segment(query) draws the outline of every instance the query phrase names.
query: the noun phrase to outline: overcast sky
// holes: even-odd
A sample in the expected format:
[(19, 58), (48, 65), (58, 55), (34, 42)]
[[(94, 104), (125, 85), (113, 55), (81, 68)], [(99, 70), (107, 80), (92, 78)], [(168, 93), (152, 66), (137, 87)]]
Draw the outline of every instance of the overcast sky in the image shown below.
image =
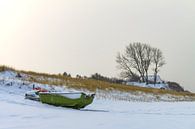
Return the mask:
[(0, 64), (4, 64), (18, 69), (29, 70), (40, 72), (57, 73), (61, 73), (65, 71), (72, 74), (90, 75), (97, 72), (110, 77), (118, 76), (119, 72), (116, 67), (115, 58), (118, 52), (122, 52), (127, 44), (134, 42), (140, 42), (147, 43), (162, 50), (166, 60), (166, 64), (161, 70), (160, 74), (162, 79), (178, 82), (188, 90), (195, 91), (195, 72), (194, 68), (195, 64), (195, 0), (0, 0)]

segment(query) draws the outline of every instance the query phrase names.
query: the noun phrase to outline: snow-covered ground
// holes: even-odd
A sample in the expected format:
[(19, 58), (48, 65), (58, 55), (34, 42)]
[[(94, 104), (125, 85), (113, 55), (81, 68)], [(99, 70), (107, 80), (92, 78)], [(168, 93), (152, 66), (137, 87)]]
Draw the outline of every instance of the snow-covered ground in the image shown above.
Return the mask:
[[(165, 89), (169, 89), (169, 87), (167, 83), (161, 79), (162, 78), (158, 75), (156, 79), (157, 79), (156, 82), (156, 84), (150, 84), (152, 83), (148, 84), (139, 82), (128, 82), (125, 84), (130, 85), (142, 87), (147, 87), (152, 88), (163, 89), (161, 88)], [(148, 81), (151, 82), (155, 83), (154, 82), (154, 75), (149, 75), (148, 77)]]
[(161, 88), (168, 89), (168, 84), (164, 83), (157, 84), (153, 85), (155, 84), (149, 84), (137, 82), (127, 82), (127, 85), (131, 85), (135, 86), (144, 87), (154, 88), (161, 89)]
[[(195, 102), (140, 102), (120, 101), (116, 99), (101, 99), (101, 97), (97, 97), (92, 104), (81, 110), (76, 110), (67, 108), (57, 107), (49, 105), (34, 101), (24, 99), (24, 95), (26, 91), (32, 90), (33, 85), (42, 87), (43, 85), (35, 83), (31, 83), (15, 78), (16, 73), (10, 72), (6, 72), (4, 73), (0, 73), (0, 129), (194, 129), (195, 117)], [(44, 85), (45, 88), (53, 89), (59, 91), (63, 90), (64, 91), (68, 89), (56, 87), (52, 87)], [(121, 93), (114, 93), (117, 94), (123, 94)]]
[(138, 102), (118, 101), (95, 99), (94, 103), (82, 110), (76, 110), (65, 108), (52, 106), (29, 100), (24, 99), (23, 90), (19, 91), (14, 93), (11, 87), (0, 86), (0, 129), (194, 129), (195, 117), (195, 102), (176, 102), (172, 103), (168, 102)]

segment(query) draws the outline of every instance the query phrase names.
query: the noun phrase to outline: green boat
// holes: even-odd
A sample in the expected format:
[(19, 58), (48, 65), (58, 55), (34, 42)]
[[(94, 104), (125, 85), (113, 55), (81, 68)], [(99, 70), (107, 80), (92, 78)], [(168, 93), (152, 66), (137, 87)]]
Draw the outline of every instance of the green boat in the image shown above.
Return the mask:
[(40, 99), (40, 100), (43, 104), (44, 103), (57, 106), (68, 107), (76, 109), (80, 109), (83, 108), (92, 103), (94, 98), (95, 94), (88, 95), (82, 92), (80, 93), (63, 93), (59, 92), (61, 93), (55, 92), (41, 92), (39, 93)]

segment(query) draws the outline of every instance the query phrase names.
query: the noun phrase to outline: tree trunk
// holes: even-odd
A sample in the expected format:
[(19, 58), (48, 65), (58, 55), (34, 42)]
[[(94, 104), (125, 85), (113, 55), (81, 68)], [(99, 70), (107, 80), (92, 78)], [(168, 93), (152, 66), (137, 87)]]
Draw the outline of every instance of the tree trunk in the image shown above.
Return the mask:
[(148, 71), (146, 71), (146, 85), (148, 85)]
[(157, 78), (157, 68), (155, 68), (154, 79), (154, 86), (156, 84)]

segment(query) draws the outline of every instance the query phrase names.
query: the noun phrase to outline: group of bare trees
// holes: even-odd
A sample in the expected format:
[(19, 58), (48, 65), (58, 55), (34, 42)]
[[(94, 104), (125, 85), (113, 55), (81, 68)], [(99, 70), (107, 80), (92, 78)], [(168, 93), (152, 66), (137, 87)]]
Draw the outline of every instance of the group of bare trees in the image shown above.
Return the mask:
[(161, 50), (160, 49), (151, 47), (150, 45), (137, 42), (135, 43), (131, 43), (127, 46), (126, 46), (124, 54), (118, 53), (116, 60), (116, 61), (118, 64), (118, 68), (121, 69), (121, 76), (125, 78), (132, 79), (140, 79), (141, 82), (146, 82), (148, 85), (148, 77), (149, 71), (153, 71), (154, 77), (154, 84), (156, 83), (157, 79), (157, 75), (159, 71), (159, 70), (165, 63), (165, 61)]

